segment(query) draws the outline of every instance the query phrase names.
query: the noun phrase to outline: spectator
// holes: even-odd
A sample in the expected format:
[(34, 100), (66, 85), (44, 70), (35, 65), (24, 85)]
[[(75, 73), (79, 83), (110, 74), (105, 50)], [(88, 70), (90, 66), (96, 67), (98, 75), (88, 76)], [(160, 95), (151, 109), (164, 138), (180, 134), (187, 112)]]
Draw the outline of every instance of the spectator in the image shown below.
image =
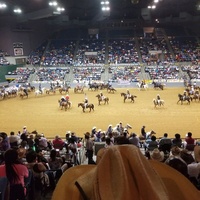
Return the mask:
[(164, 152), (159, 150), (158, 148), (155, 148), (150, 154), (151, 159), (156, 160), (160, 162), (164, 162), (165, 157), (164, 156)]
[(168, 138), (168, 134), (166, 133), (164, 133), (164, 136), (160, 139), (159, 144), (159, 150), (164, 152), (165, 154), (170, 153), (171, 145), (172, 147), (172, 142), (170, 138)]
[(90, 138), (90, 133), (88, 132), (85, 133), (86, 147), (86, 153), (88, 160), (88, 164), (95, 164), (94, 160), (93, 159), (93, 145), (94, 145), (92, 140)]
[(14, 135), (16, 134), (12, 131), (11, 130), (10, 135), (8, 138), (10, 145), (11, 148), (15, 147), (19, 147), (17, 146), (19, 145), (21, 141), (20, 142), (20, 137), (18, 135)]
[(138, 147), (139, 149), (140, 145), (140, 141), (136, 134), (134, 133), (132, 133), (130, 138), (129, 139), (130, 144), (132, 144)]
[(56, 135), (54, 140), (52, 141), (53, 145), (53, 148), (56, 149), (62, 150), (65, 144), (65, 142), (61, 139), (59, 135)]
[(177, 146), (181, 148), (182, 146), (182, 142), (180, 134), (176, 133), (175, 136), (175, 137), (172, 141), (172, 146)]
[(141, 130), (141, 134), (144, 139), (146, 139), (146, 135), (145, 126), (142, 126)]
[(185, 139), (186, 144), (185, 142), (185, 148), (191, 151), (195, 150), (194, 149), (194, 147), (196, 143), (195, 139), (192, 138), (192, 133), (190, 132), (189, 131), (186, 138)]
[(5, 151), (9, 149), (10, 148), (10, 144), (6, 133), (2, 132), (0, 134), (0, 151)]
[(28, 177), (28, 170), (26, 166), (20, 163), (18, 159), (18, 155), (17, 151), (13, 149), (9, 149), (4, 153), (5, 164), (1, 165), (0, 166), (0, 177), (5, 177), (5, 175), (8, 179), (10, 184), (10, 200), (15, 200), (19, 199), (21, 200), (25, 200), (26, 191), (24, 188), (25, 185), (24, 180), (25, 177)]
[(152, 135), (151, 137), (151, 141), (149, 141), (149, 144), (148, 142), (147, 147), (148, 151), (153, 151), (156, 147), (157, 149), (159, 145), (157, 141), (155, 140), (157, 139), (156, 136)]

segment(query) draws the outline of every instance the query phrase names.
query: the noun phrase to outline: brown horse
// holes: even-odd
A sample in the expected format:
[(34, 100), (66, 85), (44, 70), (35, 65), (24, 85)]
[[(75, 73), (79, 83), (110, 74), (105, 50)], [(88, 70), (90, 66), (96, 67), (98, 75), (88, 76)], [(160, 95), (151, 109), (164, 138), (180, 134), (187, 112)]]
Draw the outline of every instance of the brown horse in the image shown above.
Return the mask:
[(24, 99), (22, 98), (27, 97), (28, 99), (28, 93), (23, 92), (25, 91), (20, 91), (18, 94), (21, 99)]
[(112, 91), (112, 93), (117, 92), (115, 91), (117, 90), (112, 87), (108, 87), (107, 90), (107, 92), (111, 93)]
[(135, 102), (134, 98), (138, 97), (134, 95), (130, 95), (128, 98), (128, 95), (125, 93), (121, 93), (121, 96), (125, 97), (124, 98), (124, 104), (126, 100), (126, 99), (130, 99), (132, 103), (133, 102), (134, 103)]
[(109, 98), (108, 97), (104, 97), (102, 100), (102, 98), (99, 93), (98, 95), (95, 96), (99, 99), (98, 100), (99, 104), (97, 105), (100, 105), (100, 102), (103, 101), (104, 101), (104, 106), (107, 102), (108, 105), (109, 101)]
[(76, 93), (80, 91), (82, 94), (84, 91), (84, 87), (86, 86), (76, 86), (74, 89), (74, 93)]
[(46, 89), (46, 94), (50, 94), (51, 93), (55, 94), (56, 92), (57, 91), (53, 88), (54, 89)]
[(64, 94), (69, 93), (69, 89), (71, 88), (69, 85), (68, 87), (64, 88), (66, 87), (60, 88), (59, 89), (60, 94), (62, 94), (62, 92), (64, 92), (66, 93)]
[(62, 101), (60, 100), (58, 100), (59, 106), (59, 108), (60, 106), (62, 111), (64, 107), (65, 111), (70, 108), (72, 107), (72, 103), (69, 101), (60, 102)]
[(89, 111), (90, 113), (92, 109), (94, 112), (94, 104), (88, 104), (86, 107), (85, 109), (85, 107), (84, 103), (78, 103), (78, 107), (80, 107), (81, 106), (83, 110), (84, 113), (86, 111), (84, 110), (88, 108), (89, 109), (90, 109)]
[(187, 101), (188, 103), (189, 104), (190, 104), (191, 98), (192, 97), (186, 96), (184, 97), (183, 95), (179, 94), (178, 95), (179, 100), (177, 101), (177, 105), (181, 100), (181, 106), (183, 103), (183, 101)]

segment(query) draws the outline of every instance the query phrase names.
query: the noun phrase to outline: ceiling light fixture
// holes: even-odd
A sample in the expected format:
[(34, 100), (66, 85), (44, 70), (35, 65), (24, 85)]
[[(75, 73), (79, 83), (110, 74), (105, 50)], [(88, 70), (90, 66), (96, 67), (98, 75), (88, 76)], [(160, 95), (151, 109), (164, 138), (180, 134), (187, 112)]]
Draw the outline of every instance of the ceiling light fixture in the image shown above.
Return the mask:
[(57, 1), (50, 1), (49, 4), (51, 6), (57, 6), (58, 5)]
[(5, 9), (7, 6), (5, 3), (0, 3), (0, 9)]

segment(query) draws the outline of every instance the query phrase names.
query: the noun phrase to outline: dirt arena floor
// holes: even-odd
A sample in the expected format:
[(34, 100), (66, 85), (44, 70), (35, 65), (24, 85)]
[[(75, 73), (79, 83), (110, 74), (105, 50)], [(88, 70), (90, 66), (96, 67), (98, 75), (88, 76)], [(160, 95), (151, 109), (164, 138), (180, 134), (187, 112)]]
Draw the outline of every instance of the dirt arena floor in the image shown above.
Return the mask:
[[(27, 126), (29, 132), (36, 130), (40, 133), (44, 133), (45, 137), (52, 138), (57, 134), (65, 138), (65, 133), (70, 130), (75, 132), (77, 136), (83, 137), (83, 134), (87, 131), (91, 131), (92, 127), (95, 126), (103, 131), (106, 131), (109, 124), (113, 124), (113, 127), (121, 121), (124, 125), (129, 124), (133, 127), (131, 131), (139, 135), (141, 127), (145, 125), (147, 131), (153, 130), (157, 133), (157, 137), (161, 137), (165, 131), (168, 133), (170, 137), (174, 137), (174, 133), (180, 133), (183, 138), (189, 130), (195, 138), (200, 138), (200, 102), (192, 102), (189, 106), (185, 101), (183, 105), (177, 104), (178, 98), (178, 93), (183, 93), (183, 88), (166, 88), (163, 91), (150, 88), (146, 91), (140, 91), (136, 88), (129, 89), (131, 94), (136, 95), (135, 103), (131, 103), (129, 99), (124, 103), (120, 93), (122, 92), (126, 92), (126, 89), (116, 88), (117, 92), (113, 93), (109, 93), (105, 90), (103, 90), (103, 94), (110, 99), (109, 101), (109, 105), (103, 105), (98, 106), (98, 102), (96, 96), (98, 92), (84, 90), (89, 100), (89, 103), (93, 103), (96, 111), (89, 113), (88, 108), (84, 114), (81, 107), (78, 107), (78, 103), (84, 101), (84, 94), (82, 93), (75, 94), (71, 88), (70, 91), (70, 100), (73, 104), (71, 109), (66, 111), (59, 109), (58, 101), (61, 97), (58, 91), (54, 94), (49, 95), (45, 94), (35, 97), (34, 93), (30, 93), (29, 98), (21, 99), (18, 97), (0, 101), (0, 131), (4, 131), (9, 134), (11, 130), (13, 132), (22, 131), (23, 126)], [(152, 100), (158, 93), (165, 102), (164, 107), (155, 108)]]

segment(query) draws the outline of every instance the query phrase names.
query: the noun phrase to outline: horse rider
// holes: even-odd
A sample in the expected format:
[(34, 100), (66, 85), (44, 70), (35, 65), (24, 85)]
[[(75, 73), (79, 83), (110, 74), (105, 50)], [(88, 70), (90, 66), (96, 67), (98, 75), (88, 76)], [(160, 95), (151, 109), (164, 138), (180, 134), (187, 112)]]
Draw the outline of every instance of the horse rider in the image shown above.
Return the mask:
[(25, 96), (28, 96), (28, 93), (27, 88), (23, 88), (23, 92), (27, 95)]
[(50, 83), (50, 90), (53, 91), (53, 85), (54, 84)]
[(159, 94), (158, 93), (156, 99), (158, 104), (160, 104), (160, 101), (161, 99)]
[(146, 81), (142, 80), (140, 86), (140, 88), (144, 88), (145, 82)]
[(131, 95), (129, 90), (127, 88), (127, 98), (130, 98)]
[(60, 107), (62, 103), (67, 101), (66, 100), (66, 99), (63, 95), (60, 100)]
[(187, 96), (187, 92), (185, 91), (184, 90), (183, 96), (183, 100), (185, 100)]
[(85, 97), (84, 104), (84, 105), (86, 109), (88, 105), (88, 99), (89, 98)]
[(67, 94), (65, 98), (68, 103), (69, 100), (69, 94)]
[(39, 90), (42, 95), (41, 83), (39, 83)]
[(105, 98), (105, 97), (102, 92), (101, 90), (100, 95), (102, 102)]

